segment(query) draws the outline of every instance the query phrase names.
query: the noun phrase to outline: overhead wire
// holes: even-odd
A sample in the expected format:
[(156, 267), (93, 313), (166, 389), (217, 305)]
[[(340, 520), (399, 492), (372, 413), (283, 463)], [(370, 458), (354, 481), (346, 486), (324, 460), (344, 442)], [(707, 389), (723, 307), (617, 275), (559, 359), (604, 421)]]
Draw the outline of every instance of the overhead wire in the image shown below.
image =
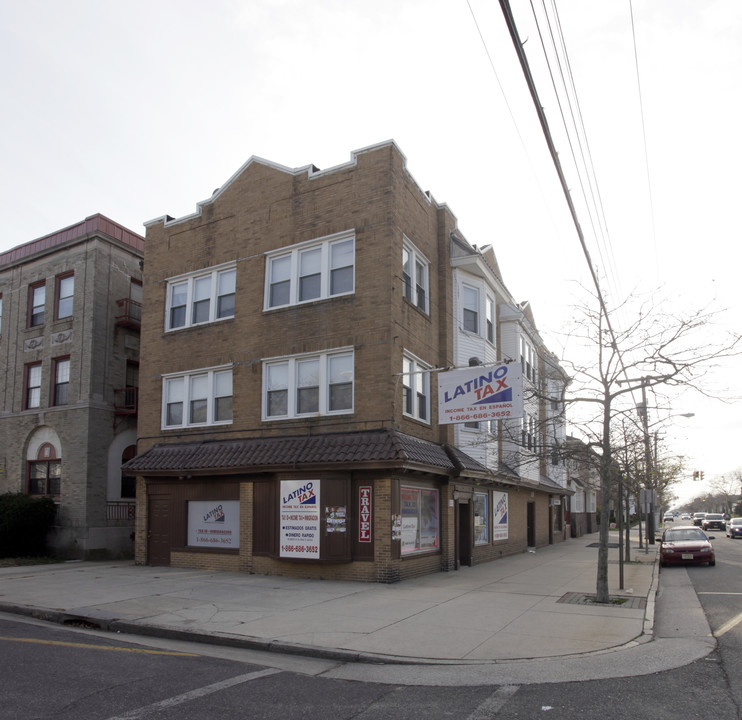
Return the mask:
[[(541, 0), (544, 22), (547, 28), (551, 51), (547, 47), (546, 40), (533, 0), (530, 5), (559, 111), (583, 200), (595, 239), (602, 266), (605, 271), (607, 279), (613, 278), (615, 290), (615, 266), (612, 253), (603, 250), (603, 246), (600, 241), (604, 236), (605, 221), (601, 206), (595, 197), (598, 193), (595, 173), (579, 106), (576, 89), (568, 60), (568, 54), (560, 27), (557, 23), (557, 34), (560, 40), (561, 53), (558, 47), (550, 17), (543, 0)], [(560, 81), (555, 76), (555, 69)], [(551, 59), (553, 54), (554, 66)]]

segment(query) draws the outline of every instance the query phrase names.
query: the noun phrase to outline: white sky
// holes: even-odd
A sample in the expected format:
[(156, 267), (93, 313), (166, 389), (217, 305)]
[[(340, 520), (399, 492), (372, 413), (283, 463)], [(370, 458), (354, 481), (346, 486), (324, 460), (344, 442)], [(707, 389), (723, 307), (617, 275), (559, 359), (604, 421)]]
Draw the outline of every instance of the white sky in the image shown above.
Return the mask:
[[(497, 0), (208, 0), (129, 0), (117, 3), (95, 0), (1, 0), (0, 5), (0, 59), (3, 93), (0, 127), (1, 252), (99, 213), (143, 234), (143, 223), (167, 213), (177, 217), (191, 212), (253, 155), (295, 168), (312, 163), (323, 169), (349, 161), (351, 151), (393, 138), (398, 143), (417, 182), (456, 214), (461, 232), (473, 245), (493, 244), (507, 285), (518, 299), (530, 299), (543, 337), (554, 352), (564, 355), (559, 334), (575, 304), (570, 279), (589, 284), (588, 272)], [(526, 0), (510, 0), (594, 261), (608, 277), (611, 299), (660, 288), (674, 308), (727, 307), (726, 327), (741, 330), (738, 258), (741, 148), (739, 139), (742, 3), (734, 0), (559, 0), (558, 9), (608, 231), (594, 232), (571, 161), (572, 152), (560, 126), (560, 111), (538, 60), (540, 39)], [(671, 445), (688, 458), (688, 471), (704, 468), (707, 479), (742, 466), (740, 404), (712, 402), (688, 391), (673, 404), (672, 413), (696, 412), (695, 419), (676, 418), (663, 431)], [(741, 361), (734, 361), (715, 377), (714, 393), (742, 397)], [(632, 6), (644, 119), (643, 128), (631, 25)], [(692, 497), (699, 484), (684, 483), (677, 494)]]

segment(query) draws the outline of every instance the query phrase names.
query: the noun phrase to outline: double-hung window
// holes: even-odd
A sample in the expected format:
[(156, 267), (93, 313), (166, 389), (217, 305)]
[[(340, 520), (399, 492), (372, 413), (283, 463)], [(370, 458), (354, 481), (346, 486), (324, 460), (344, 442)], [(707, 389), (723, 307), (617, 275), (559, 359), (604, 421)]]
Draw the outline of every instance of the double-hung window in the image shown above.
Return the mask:
[(304, 416), (349, 413), (353, 410), (354, 356), (351, 349), (336, 352), (296, 356), (268, 361), (264, 364), (263, 418), (267, 420), (292, 418)]
[(70, 273), (56, 277), (56, 284), (55, 313), (55, 319), (61, 319), (73, 316), (74, 284), (74, 274)]
[(403, 358), (403, 373), (402, 377), (403, 391), (403, 410), (404, 414), (425, 422), (429, 422), (430, 410), (430, 378), (429, 367), (410, 354), (405, 354)]
[(176, 374), (165, 376), (163, 380), (163, 394), (162, 425), (164, 429), (184, 427), (224, 424), (232, 422), (232, 368), (217, 368), (197, 371), (184, 374)]
[(70, 366), (70, 357), (57, 358), (52, 361), (52, 371), (54, 380), (52, 400), (54, 406), (64, 405), (68, 404), (69, 398)]
[(463, 324), (464, 330), (477, 334), (479, 334), (479, 293), (478, 289), (464, 285), (462, 289)]
[(495, 344), (495, 300), (488, 295), (486, 298), (486, 338), (488, 342)]
[(41, 371), (42, 367), (40, 362), (26, 365), (25, 370), (24, 405), (24, 409), (40, 408), (41, 400)]
[(425, 313), (428, 313), (429, 301), (429, 261), (405, 238), (403, 245), (402, 260), (403, 296)]
[(45, 302), (46, 300), (45, 285), (44, 281), (34, 284), (29, 287), (29, 294), (28, 327), (34, 327), (39, 326), (44, 324), (45, 316)]
[(523, 375), (535, 384), (537, 383), (537, 354), (532, 344), (524, 337), (520, 337), (521, 353), (521, 364)]
[(235, 312), (236, 267), (227, 267), (171, 279), (168, 283), (167, 293), (166, 330), (173, 330), (212, 322), (233, 317)]
[(475, 492), (473, 496), (474, 524), (474, 541), (476, 545), (485, 544), (489, 543), (489, 522), (488, 493), (481, 493)]
[(294, 305), (346, 294), (354, 293), (355, 259), (355, 237), (353, 232), (345, 232), (317, 241), (292, 247), (269, 255), (266, 262), (265, 309)]

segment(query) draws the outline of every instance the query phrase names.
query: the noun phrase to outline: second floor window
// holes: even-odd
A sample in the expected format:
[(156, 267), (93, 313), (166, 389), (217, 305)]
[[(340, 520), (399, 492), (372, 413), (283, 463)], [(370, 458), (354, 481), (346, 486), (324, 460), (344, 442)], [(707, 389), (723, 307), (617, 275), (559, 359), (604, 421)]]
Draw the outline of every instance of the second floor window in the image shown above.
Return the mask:
[(403, 296), (424, 312), (428, 313), (429, 277), (429, 263), (412, 244), (405, 242), (403, 246), (402, 262)]
[(54, 379), (53, 398), (53, 405), (68, 405), (70, 373), (70, 358), (58, 358), (53, 361), (53, 375)]
[(171, 280), (168, 284), (167, 295), (166, 330), (172, 330), (215, 321), (235, 316), (235, 304), (236, 268), (231, 268), (204, 272)]
[(56, 294), (55, 306), (56, 304), (55, 319), (61, 319), (71, 317), (73, 313), (74, 285), (74, 274), (68, 274), (57, 278)]
[(163, 381), (163, 409), (162, 424), (163, 428), (199, 426), (230, 423), (232, 419), (232, 368), (196, 371), (185, 374), (166, 376)]
[(41, 377), (41, 363), (34, 363), (26, 366), (25, 378), (24, 407), (26, 409), (36, 408), (40, 407)]
[(264, 366), (264, 382), (263, 419), (285, 419), (299, 416), (349, 413), (353, 411), (354, 357), (352, 351), (297, 356), (267, 362)]
[(344, 233), (339, 237), (335, 237), (311, 244), (298, 246), (269, 256), (266, 264), (265, 309), (298, 304), (354, 292), (355, 258), (355, 238), (353, 234)]
[(28, 326), (33, 327), (39, 326), (44, 324), (45, 316), (45, 304), (46, 298), (45, 287), (45, 283), (41, 282), (30, 286), (29, 291), (29, 303)]

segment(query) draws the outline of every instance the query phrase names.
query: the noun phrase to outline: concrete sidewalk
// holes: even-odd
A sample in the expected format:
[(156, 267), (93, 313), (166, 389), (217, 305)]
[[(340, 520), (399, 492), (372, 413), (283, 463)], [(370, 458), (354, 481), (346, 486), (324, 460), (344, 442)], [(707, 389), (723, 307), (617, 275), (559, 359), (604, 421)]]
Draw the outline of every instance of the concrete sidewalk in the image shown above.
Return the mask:
[[(631, 562), (623, 563), (624, 589), (619, 588), (618, 536), (613, 536), (609, 553), (609, 586), (612, 604), (599, 606), (590, 599), (596, 588), (598, 534), (594, 534), (455, 572), (435, 574), (391, 585), (309, 580), (135, 565), (130, 561), (70, 563), (0, 569), (0, 610), (61, 622), (82, 619), (93, 627), (124, 633), (182, 639), (322, 658), (341, 664), (332, 675), (355, 680), (363, 663), (363, 679), (399, 683), (400, 665), (408, 665), (405, 674), (423, 684), (447, 683), (450, 677), (466, 678), (469, 685), (505, 677), (511, 682), (551, 681), (651, 672), (681, 665), (708, 654), (714, 646), (707, 627), (691, 628), (683, 650), (659, 648), (653, 630), (659, 577), (655, 546), (646, 553), (632, 543)], [(676, 646), (684, 639), (676, 637), (667, 639)]]

